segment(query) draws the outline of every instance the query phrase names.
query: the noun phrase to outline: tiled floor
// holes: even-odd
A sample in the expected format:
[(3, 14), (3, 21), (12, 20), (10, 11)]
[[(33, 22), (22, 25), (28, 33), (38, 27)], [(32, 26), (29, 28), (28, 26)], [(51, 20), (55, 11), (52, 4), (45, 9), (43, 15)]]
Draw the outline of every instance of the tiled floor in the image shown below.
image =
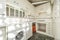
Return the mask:
[(32, 37), (27, 40), (54, 40), (54, 38), (48, 37), (48, 36), (37, 33), (34, 33)]

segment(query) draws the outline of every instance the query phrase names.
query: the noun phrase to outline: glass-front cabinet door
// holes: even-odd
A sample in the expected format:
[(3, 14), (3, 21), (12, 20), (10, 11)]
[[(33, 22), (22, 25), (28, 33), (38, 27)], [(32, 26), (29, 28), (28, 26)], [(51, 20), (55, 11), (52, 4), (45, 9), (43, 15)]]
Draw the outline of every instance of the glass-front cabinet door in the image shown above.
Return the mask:
[(10, 16), (14, 16), (14, 9), (12, 8), (10, 8)]

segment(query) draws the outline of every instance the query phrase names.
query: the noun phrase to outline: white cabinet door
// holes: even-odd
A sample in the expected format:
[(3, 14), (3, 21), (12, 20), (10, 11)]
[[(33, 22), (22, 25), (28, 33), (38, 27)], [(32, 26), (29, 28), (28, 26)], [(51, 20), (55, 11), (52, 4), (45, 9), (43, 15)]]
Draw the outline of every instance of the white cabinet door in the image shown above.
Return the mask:
[(31, 23), (29, 23), (29, 27), (26, 28), (27, 32), (26, 30), (26, 39), (29, 39), (32, 35), (32, 27)]
[(0, 40), (7, 40), (6, 37), (6, 28), (4, 27), (0, 27)]

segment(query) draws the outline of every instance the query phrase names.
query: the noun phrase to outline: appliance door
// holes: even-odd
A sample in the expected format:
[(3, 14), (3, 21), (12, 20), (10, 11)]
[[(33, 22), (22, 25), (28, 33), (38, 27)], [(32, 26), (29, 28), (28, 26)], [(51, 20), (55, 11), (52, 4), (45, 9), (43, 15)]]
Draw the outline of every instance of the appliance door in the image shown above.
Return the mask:
[(24, 30), (20, 30), (22, 31), (18, 31), (15, 37), (15, 40), (25, 40), (26, 38), (25, 39), (25, 34)]
[(8, 33), (8, 40), (25, 40), (25, 33), (24, 29), (16, 29), (16, 31), (14, 32)]
[(7, 40), (6, 37), (6, 28), (4, 27), (0, 27), (0, 40)]

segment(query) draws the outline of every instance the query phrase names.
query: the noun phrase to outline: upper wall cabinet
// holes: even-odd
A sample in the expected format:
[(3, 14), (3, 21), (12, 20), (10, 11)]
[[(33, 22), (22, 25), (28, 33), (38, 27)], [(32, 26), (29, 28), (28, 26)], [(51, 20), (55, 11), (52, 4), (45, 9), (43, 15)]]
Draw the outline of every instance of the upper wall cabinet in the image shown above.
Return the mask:
[[(8, 16), (8, 17), (22, 17), (22, 18), (25, 17), (25, 11), (21, 9), (20, 8), (18, 9), (19, 8), (13, 7), (9, 5), (6, 5), (6, 16)], [(20, 9), (20, 10), (19, 9)]]

